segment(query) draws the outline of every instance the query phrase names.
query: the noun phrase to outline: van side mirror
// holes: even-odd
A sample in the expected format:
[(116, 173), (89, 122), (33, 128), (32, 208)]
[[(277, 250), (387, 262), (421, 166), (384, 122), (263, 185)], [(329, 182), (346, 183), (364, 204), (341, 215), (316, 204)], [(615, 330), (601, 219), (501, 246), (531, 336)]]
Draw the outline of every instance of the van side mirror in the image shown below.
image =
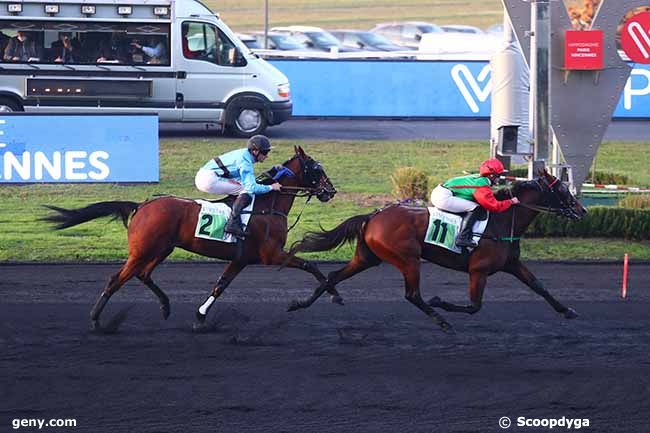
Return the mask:
[(234, 66), (246, 66), (247, 62), (245, 58), (240, 50), (236, 49), (235, 51), (234, 60)]
[(306, 41), (305, 44), (306, 47), (312, 48), (314, 47), (314, 43), (310, 41)]
[(415, 36), (415, 40), (419, 42), (420, 40), (421, 42), (422, 36), (421, 34), (420, 34), (416, 34)]
[(359, 48), (365, 48), (365, 44), (363, 42), (359, 41), (358, 40), (357, 44)]

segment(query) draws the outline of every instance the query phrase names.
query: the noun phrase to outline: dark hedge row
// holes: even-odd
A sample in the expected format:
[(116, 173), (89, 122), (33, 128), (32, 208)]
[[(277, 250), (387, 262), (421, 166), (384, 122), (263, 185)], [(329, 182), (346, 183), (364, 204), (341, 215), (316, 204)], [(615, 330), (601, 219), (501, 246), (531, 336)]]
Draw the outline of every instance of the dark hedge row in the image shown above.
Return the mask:
[(587, 238), (592, 237), (621, 238), (633, 240), (650, 240), (650, 210), (629, 209), (612, 207), (590, 207), (588, 215), (582, 221), (575, 221), (547, 214), (540, 214), (529, 227), (526, 236), (533, 237), (582, 237)]
[[(629, 177), (625, 175), (613, 173), (596, 171), (595, 182), (592, 182), (591, 172), (585, 181), (585, 182), (589, 183), (602, 184), (629, 185)], [(528, 173), (528, 168), (514, 168), (507, 174), (516, 177), (527, 177)]]

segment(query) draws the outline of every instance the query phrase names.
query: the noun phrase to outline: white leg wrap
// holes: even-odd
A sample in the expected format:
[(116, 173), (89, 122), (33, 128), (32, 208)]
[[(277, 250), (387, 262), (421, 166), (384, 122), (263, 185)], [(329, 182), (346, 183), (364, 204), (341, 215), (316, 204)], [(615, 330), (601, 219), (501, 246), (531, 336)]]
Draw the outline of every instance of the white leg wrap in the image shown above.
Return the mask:
[(199, 313), (205, 316), (208, 310), (215, 300), (215, 297), (211, 295), (199, 308)]

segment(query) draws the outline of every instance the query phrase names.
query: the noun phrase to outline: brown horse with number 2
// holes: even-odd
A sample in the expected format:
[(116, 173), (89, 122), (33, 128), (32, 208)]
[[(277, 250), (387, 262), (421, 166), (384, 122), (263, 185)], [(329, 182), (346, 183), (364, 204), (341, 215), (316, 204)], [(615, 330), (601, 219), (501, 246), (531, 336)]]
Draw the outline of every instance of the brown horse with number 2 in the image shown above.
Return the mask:
[[(301, 147), (294, 147), (295, 155), (280, 167), (274, 167), (263, 175), (269, 183), (277, 181), (283, 185), (283, 190), (257, 196), (248, 226), (246, 239), (237, 243), (227, 243), (195, 237), (195, 230), (201, 206), (194, 200), (170, 196), (158, 198), (140, 203), (125, 201), (112, 201), (95, 203), (83, 208), (71, 210), (48, 206), (57, 213), (43, 219), (57, 224), (56, 229), (71, 227), (100, 217), (111, 216), (121, 218), (128, 230), (128, 258), (117, 273), (113, 275), (91, 311), (91, 328), (101, 330), (100, 315), (111, 296), (133, 277), (140, 279), (159, 299), (163, 316), (166, 320), (170, 313), (169, 297), (152, 281), (152, 271), (177, 247), (209, 257), (224, 259), (230, 262), (206, 300), (197, 310), (195, 328), (199, 330), (205, 327), (205, 319), (212, 304), (224, 291), (232, 281), (248, 264), (285, 265), (303, 270), (313, 275), (322, 284), (327, 280), (314, 264), (286, 253), (283, 249), (287, 239), (288, 227), (287, 216), (297, 196), (316, 197), (323, 202), (327, 202), (336, 194), (336, 190), (327, 176), (320, 163), (307, 155)], [(333, 302), (342, 304), (342, 299), (334, 288), (327, 290), (331, 293)]]

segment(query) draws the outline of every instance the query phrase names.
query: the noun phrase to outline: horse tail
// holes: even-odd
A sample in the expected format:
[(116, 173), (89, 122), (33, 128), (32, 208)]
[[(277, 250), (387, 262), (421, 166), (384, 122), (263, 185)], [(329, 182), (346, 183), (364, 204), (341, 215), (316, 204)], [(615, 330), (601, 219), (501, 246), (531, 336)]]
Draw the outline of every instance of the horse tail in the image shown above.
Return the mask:
[(51, 215), (41, 218), (42, 220), (57, 224), (54, 228), (57, 230), (68, 228), (102, 217), (113, 216), (113, 221), (120, 217), (125, 227), (127, 227), (129, 218), (137, 209), (141, 204), (129, 201), (108, 201), (95, 203), (79, 209), (66, 209), (49, 205), (44, 206), (56, 212), (56, 214)]
[(299, 252), (307, 252), (326, 251), (338, 247), (347, 242), (351, 242), (356, 239), (362, 239), (365, 225), (375, 214), (375, 212), (369, 214), (353, 216), (345, 221), (335, 228), (329, 231), (322, 230), (321, 232), (308, 232), (301, 241), (294, 243), (290, 250), (290, 254), (293, 255)]

